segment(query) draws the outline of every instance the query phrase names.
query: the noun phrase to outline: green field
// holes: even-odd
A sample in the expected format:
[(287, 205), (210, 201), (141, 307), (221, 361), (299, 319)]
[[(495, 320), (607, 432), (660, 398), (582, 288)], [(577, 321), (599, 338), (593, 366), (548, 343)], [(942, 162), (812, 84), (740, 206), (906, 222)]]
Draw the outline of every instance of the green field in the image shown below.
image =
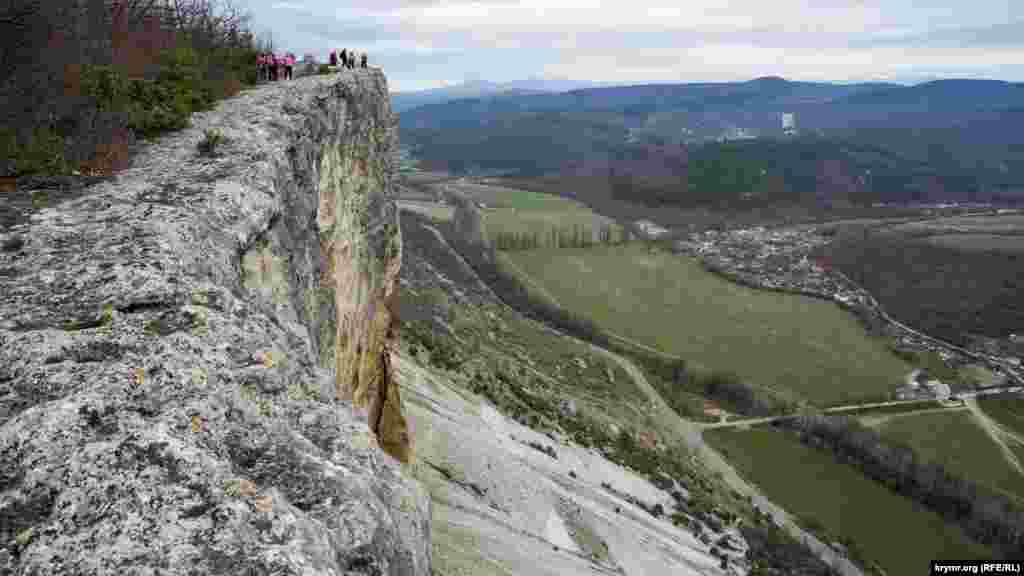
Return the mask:
[(718, 430), (705, 433), (707, 441), (721, 451), (743, 476), (757, 484), (768, 498), (799, 518), (808, 518), (821, 525), (833, 537), (853, 540), (866, 558), (877, 562), (892, 576), (927, 574), (929, 561), (939, 558), (992, 558), (991, 550), (972, 541), (957, 527), (944, 522), (940, 517), (864, 476), (854, 467), (838, 462), (828, 453), (802, 445), (795, 437), (775, 430), (755, 429), (750, 431)]
[(510, 252), (504, 256), (564, 307), (587, 316), (611, 332), (686, 358), (696, 368), (736, 371), (743, 379), (793, 398), (804, 398), (814, 404), (833, 404), (886, 394), (901, 384), (911, 367), (889, 352), (883, 342), (870, 338), (854, 317), (829, 302), (790, 294), (757, 290), (733, 284), (702, 269), (695, 260), (660, 252), (651, 254), (641, 245)]
[(930, 236), (916, 241), (921, 242), (929, 242), (941, 246), (967, 251), (995, 251), (1017, 253), (1024, 253), (1024, 232), (1019, 235), (966, 234), (950, 234)]
[(434, 220), (443, 221), (449, 221), (453, 218), (454, 208), (450, 206), (427, 201), (399, 200), (397, 204), (400, 210), (404, 210), (418, 213)]
[[(982, 410), (1006, 429), (1020, 438), (1024, 440), (1024, 399), (1019, 396), (1001, 395), (978, 398), (978, 404)], [(1009, 446), (1023, 463), (1024, 461), (1024, 445), (1010, 442)]]
[(1024, 437), (1024, 398), (1019, 396), (1003, 395), (979, 397), (978, 404), (990, 417), (1019, 436)]
[(549, 234), (556, 229), (572, 230), (577, 227), (585, 234), (590, 234), (592, 241), (598, 241), (598, 231), (604, 226), (612, 226), (617, 232), (616, 238), (621, 237), (621, 228), (611, 220), (593, 212), (586, 206), (573, 200), (553, 195), (496, 186), (458, 183), (450, 185), (462, 194), (484, 205), (484, 222), (489, 239), (494, 242), (499, 234), (511, 233), (532, 235), (536, 234), (542, 246), (550, 246)]
[(974, 423), (970, 414), (964, 410), (946, 413), (933, 413), (894, 418), (881, 424), (878, 429), (884, 436), (912, 447), (918, 456), (939, 463), (954, 474), (1004, 493), (1024, 498), (1024, 479), (1008, 464), (999, 448), (984, 431)]
[(459, 183), (450, 185), (457, 189), (460, 194), (484, 204), (489, 208), (503, 209), (508, 208), (522, 211), (553, 212), (590, 211), (585, 206), (573, 200), (553, 195), (497, 186)]

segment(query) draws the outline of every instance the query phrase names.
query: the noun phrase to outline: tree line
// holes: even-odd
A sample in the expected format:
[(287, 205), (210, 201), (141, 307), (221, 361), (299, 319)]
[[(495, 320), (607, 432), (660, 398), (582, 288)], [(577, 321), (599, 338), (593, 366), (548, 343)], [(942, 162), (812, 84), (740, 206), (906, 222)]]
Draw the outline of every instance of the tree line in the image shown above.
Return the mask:
[(858, 467), (865, 475), (914, 500), (961, 526), (970, 536), (1000, 552), (1005, 558), (1024, 559), (1024, 510), (1010, 497), (986, 488), (952, 473), (939, 464), (919, 457), (912, 448), (883, 438), (877, 431), (861, 424), (854, 418), (842, 416), (802, 415), (779, 423), (783, 427), (797, 431), (804, 443), (826, 448), (842, 459)]
[(243, 85), (256, 83), (255, 54), (273, 44), (271, 38), (257, 39), (249, 29), (250, 15), (229, 0), (85, 0), (58, 3), (46, 0), (8, 0), (0, 5), (0, 99), (7, 104), (0, 111), (0, 176), (9, 178), (35, 174), (69, 174), (77, 171), (107, 173), (127, 166), (129, 151), (137, 138), (145, 138), (187, 126), (192, 112), (211, 108), (215, 102), (238, 92)]
[(610, 224), (603, 224), (596, 232), (592, 227), (575, 224), (571, 226), (553, 226), (545, 233), (538, 230), (524, 231), (499, 231), (493, 235), (493, 243), (497, 250), (502, 251), (534, 250), (542, 248), (588, 248), (597, 245), (607, 246), (626, 244), (629, 240), (629, 234), (623, 230)]

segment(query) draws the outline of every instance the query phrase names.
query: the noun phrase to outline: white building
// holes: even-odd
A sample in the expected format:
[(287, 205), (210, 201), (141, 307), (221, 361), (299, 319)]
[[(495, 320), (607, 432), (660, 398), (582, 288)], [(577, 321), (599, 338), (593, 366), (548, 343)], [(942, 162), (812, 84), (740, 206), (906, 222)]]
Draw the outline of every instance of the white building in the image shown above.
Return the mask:
[(795, 117), (795, 113), (783, 113), (781, 118), (783, 131), (788, 135), (796, 133)]

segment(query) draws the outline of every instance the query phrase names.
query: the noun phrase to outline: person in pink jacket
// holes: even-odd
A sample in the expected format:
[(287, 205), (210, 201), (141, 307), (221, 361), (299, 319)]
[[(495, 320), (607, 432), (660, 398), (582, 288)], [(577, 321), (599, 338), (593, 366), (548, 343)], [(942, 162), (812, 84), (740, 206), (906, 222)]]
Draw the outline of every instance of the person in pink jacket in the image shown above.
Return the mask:
[(293, 79), (293, 70), (295, 62), (295, 57), (289, 52), (285, 57), (285, 61), (286, 79), (291, 80)]

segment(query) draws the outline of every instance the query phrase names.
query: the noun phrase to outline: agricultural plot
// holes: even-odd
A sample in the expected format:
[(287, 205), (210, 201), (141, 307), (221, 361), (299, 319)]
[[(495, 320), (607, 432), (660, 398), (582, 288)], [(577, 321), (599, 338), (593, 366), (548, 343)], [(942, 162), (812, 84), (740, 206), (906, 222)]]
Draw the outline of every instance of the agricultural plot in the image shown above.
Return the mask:
[(889, 574), (922, 574), (927, 572), (929, 561), (938, 558), (984, 559), (993, 557), (989, 549), (970, 540), (959, 527), (944, 522), (942, 518), (864, 476), (854, 467), (837, 461), (828, 453), (801, 444), (794, 436), (771, 429), (755, 429), (750, 431), (719, 430), (705, 433), (706, 440), (723, 453), (742, 475), (759, 486), (768, 498), (799, 518), (806, 519), (834, 540), (853, 541), (862, 556), (879, 564)]
[(996, 234), (1024, 234), (1024, 214), (1012, 214), (1010, 215), (988, 216), (958, 216), (925, 221), (902, 224), (891, 228), (894, 232), (909, 233), (915, 235), (922, 233), (938, 233), (949, 230), (954, 230), (959, 233)]
[(978, 404), (990, 417), (1015, 434), (1024, 437), (1024, 399), (1020, 396), (1000, 395), (977, 398)]
[[(978, 400), (979, 407), (993, 420), (1003, 427), (1006, 432), (1024, 440), (1024, 398), (1019, 396), (999, 395), (980, 398)], [(1024, 462), (1024, 447), (1021, 443), (1010, 441), (1007, 446), (1014, 451), (1020, 461)]]
[(952, 473), (981, 485), (1024, 500), (1024, 479), (1006, 461), (1001, 451), (987, 434), (973, 420), (969, 412), (964, 411), (923, 414), (890, 419), (880, 424), (879, 430), (885, 437), (909, 446), (922, 458), (940, 464)]
[(918, 240), (920, 242), (926, 242), (940, 246), (965, 251), (991, 251), (1020, 254), (1024, 254), (1024, 230), (1020, 230), (1020, 235), (967, 234), (950, 234), (931, 236)]
[(408, 211), (423, 215), (433, 220), (442, 221), (448, 221), (452, 220), (454, 212), (453, 207), (429, 201), (403, 200), (399, 200), (397, 204), (400, 210)]
[(529, 280), (569, 310), (590, 317), (606, 330), (646, 345), (684, 357), (696, 369), (731, 371), (753, 384), (794, 400), (804, 398), (813, 404), (828, 405), (883, 395), (900, 385), (911, 367), (888, 351), (883, 342), (870, 338), (854, 317), (830, 302), (794, 295), (757, 290), (733, 284), (702, 269), (695, 260), (664, 253), (652, 253), (639, 244), (585, 249), (539, 250), (506, 253), (507, 257)]
[(562, 232), (562, 243), (578, 235), (595, 243), (600, 240), (601, 231), (609, 226), (613, 231), (613, 239), (618, 240), (622, 238), (622, 229), (611, 220), (593, 212), (586, 206), (573, 200), (553, 195), (503, 187), (460, 183), (451, 185), (462, 194), (484, 206), (484, 222), (489, 239), (500, 247), (499, 237), (515, 236), (537, 238), (537, 246), (552, 247), (559, 245), (558, 231)]

